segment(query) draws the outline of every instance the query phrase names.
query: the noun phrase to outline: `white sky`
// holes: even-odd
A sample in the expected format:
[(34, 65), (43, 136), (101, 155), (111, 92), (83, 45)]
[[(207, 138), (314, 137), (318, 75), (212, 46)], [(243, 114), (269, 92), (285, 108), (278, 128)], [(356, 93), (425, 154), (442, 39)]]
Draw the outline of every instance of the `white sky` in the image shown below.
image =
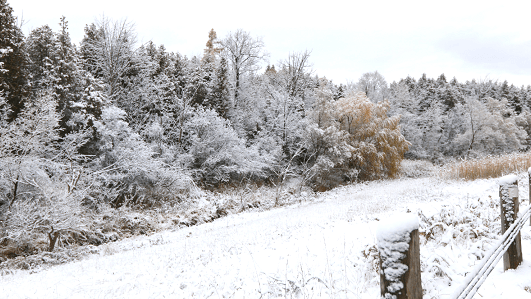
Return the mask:
[(57, 32), (60, 16), (66, 16), (73, 42), (79, 43), (83, 37), (85, 25), (93, 22), (104, 14), (114, 20), (127, 19), (135, 24), (139, 41), (152, 40), (156, 45), (164, 44), (168, 51), (178, 52), (190, 57), (202, 53), (212, 27), (221, 39), (229, 32), (241, 28), (255, 36), (262, 36), (272, 65), (286, 58), (290, 52), (312, 51), (310, 58), (316, 74), (332, 79), (336, 83), (355, 81), (364, 73), (377, 70), (385, 77), (388, 83), (410, 75), (417, 79), (424, 73), (435, 78), (444, 73), (449, 81), (454, 76), (461, 82), (473, 79), (507, 80), (518, 86), (531, 84), (531, 19), (529, 15), (530, 4), (523, 1), (346, 1), (331, 0), (315, 2), (307, 1), (268, 0), (259, 2), (234, 0), (202, 1), (171, 1), (153, 0), (147, 1), (99, 0), (83, 1), (61, 0), (7, 0), (17, 15), (26, 21), (23, 30), (26, 37), (32, 29), (47, 24)]

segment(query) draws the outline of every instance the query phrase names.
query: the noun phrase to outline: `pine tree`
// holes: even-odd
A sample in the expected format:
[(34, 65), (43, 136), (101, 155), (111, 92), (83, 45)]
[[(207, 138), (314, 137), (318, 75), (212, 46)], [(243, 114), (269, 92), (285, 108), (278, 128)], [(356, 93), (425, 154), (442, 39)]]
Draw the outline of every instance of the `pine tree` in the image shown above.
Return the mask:
[(27, 51), (30, 63), (28, 68), (31, 76), (31, 84), (33, 93), (36, 94), (42, 90), (49, 88), (54, 76), (53, 71), (55, 64), (56, 48), (55, 50), (56, 43), (55, 36), (52, 30), (48, 25), (44, 25), (31, 31), (31, 32), (27, 39), (26, 44)]
[(80, 73), (81, 69), (79, 59), (75, 48), (71, 41), (66, 19), (63, 15), (60, 20), (60, 30), (56, 37), (55, 55), (56, 67), (55, 71), (57, 78), (54, 88), (54, 92), (58, 103), (58, 110), (61, 114), (61, 118), (60, 125), (63, 130), (62, 135), (63, 135), (69, 132), (68, 126), (66, 124), (71, 117), (73, 112), (73, 104), (81, 91), (80, 88)]
[(15, 120), (24, 106), (24, 102), (28, 95), (28, 84), (27, 69), (28, 59), (27, 54), (24, 50), (24, 37), (22, 32), (16, 23), (16, 19), (13, 15), (13, 10), (9, 5), (6, 0), (0, 0), (0, 89), (4, 94), (9, 109), (12, 111), (9, 116), (9, 121)]
[(176, 86), (177, 97), (183, 99), (184, 93), (187, 83), (189, 77), (188, 60), (185, 55), (184, 57), (178, 53), (172, 53), (170, 56), (171, 65), (169, 71), (170, 69), (170, 76)]
[(226, 59), (222, 57), (218, 66), (215, 72), (214, 85), (213, 83), (211, 106), (222, 118), (228, 119), (228, 114), (230, 106), (229, 82), (228, 79), (228, 67)]
[(185, 88), (185, 92), (184, 97), (192, 99), (192, 105), (197, 106), (203, 105), (208, 106), (209, 86), (211, 82), (212, 76), (212, 72), (211, 65), (202, 63), (197, 57), (193, 57), (191, 61), (190, 66), (189, 79)]
[(84, 30), (85, 34), (81, 43), (80, 51), (83, 62), (83, 68), (88, 71), (96, 78), (102, 77), (102, 70), (98, 63), (98, 58), (96, 54), (92, 49), (92, 45), (98, 42), (102, 34), (102, 30), (97, 28), (95, 24), (94, 23), (85, 26)]

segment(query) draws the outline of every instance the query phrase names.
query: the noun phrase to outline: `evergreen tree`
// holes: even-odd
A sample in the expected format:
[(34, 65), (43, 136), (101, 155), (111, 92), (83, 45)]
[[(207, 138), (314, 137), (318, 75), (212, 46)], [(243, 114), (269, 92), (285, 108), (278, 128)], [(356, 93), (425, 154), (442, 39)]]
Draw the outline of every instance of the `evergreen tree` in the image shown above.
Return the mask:
[(211, 106), (222, 118), (228, 119), (228, 114), (230, 106), (230, 101), (228, 71), (228, 67), (226, 59), (223, 56), (220, 61), (219, 65), (216, 70), (212, 92)]
[(345, 86), (342, 84), (341, 84), (336, 88), (335, 89), (334, 96), (334, 100), (337, 100), (341, 98), (345, 97)]
[(11, 111), (9, 117), (9, 121), (15, 120), (23, 107), (28, 94), (28, 77), (27, 72), (28, 58), (27, 54), (24, 50), (24, 37), (22, 32), (16, 23), (16, 19), (13, 15), (13, 10), (9, 5), (6, 0), (0, 0), (0, 89), (4, 94), (8, 107)]
[(175, 84), (176, 88), (177, 97), (183, 99), (184, 93), (187, 83), (189, 77), (188, 60), (186, 56), (183, 56), (178, 53), (172, 53), (170, 56), (170, 61), (171, 65), (170, 69), (170, 76)]
[(53, 71), (55, 63), (56, 48), (55, 50), (56, 43), (55, 36), (52, 30), (47, 24), (36, 29), (32, 30), (27, 39), (26, 47), (29, 58), (29, 73), (31, 77), (31, 84), (33, 93), (36, 94), (40, 91), (49, 87), (54, 76)]
[(84, 35), (83, 39), (81, 43), (80, 50), (81, 57), (83, 61), (83, 68), (88, 71), (96, 78), (102, 77), (102, 70), (98, 63), (98, 58), (92, 49), (92, 45), (97, 43), (100, 38), (102, 34), (102, 30), (97, 28), (95, 24), (94, 23), (85, 26), (84, 31)]
[(212, 80), (212, 73), (211, 64), (207, 63), (205, 64), (200, 61), (197, 57), (193, 57), (190, 64), (191, 68), (189, 74), (189, 79), (185, 88), (185, 97), (192, 99), (192, 105), (197, 106), (203, 105), (208, 106), (209, 86)]
[(447, 84), (447, 81), (445, 76), (444, 73), (442, 74), (437, 78), (436, 83), (439, 87), (443, 86)]
[(56, 47), (55, 60), (56, 66), (55, 73), (57, 78), (54, 85), (54, 91), (58, 104), (58, 110), (61, 114), (60, 126), (63, 128), (62, 134), (66, 134), (69, 131), (66, 124), (71, 117), (73, 112), (73, 103), (80, 92), (79, 82), (80, 70), (79, 60), (74, 46), (71, 42), (70, 36), (68, 30), (68, 23), (63, 15), (60, 20), (60, 30), (56, 38)]

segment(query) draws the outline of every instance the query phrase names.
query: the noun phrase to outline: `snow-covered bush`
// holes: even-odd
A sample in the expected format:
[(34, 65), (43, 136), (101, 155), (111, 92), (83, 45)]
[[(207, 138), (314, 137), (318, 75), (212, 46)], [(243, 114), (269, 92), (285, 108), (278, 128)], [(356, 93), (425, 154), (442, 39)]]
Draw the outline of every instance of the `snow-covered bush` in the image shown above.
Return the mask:
[(421, 265), (423, 288), (432, 293), (443, 285), (445, 289), (460, 283), (478, 261), (484, 258), (486, 252), (488, 252), (499, 238), (501, 229), (500, 225), (499, 200), (490, 198), (472, 198), (467, 197), (461, 204), (442, 205), (440, 212), (430, 215), (419, 212), (420, 222), (420, 245), (424, 248), (421, 252)]
[(273, 166), (274, 160), (267, 152), (260, 152), (258, 145), (250, 146), (246, 146), (244, 139), (239, 138), (234, 129), (230, 126), (229, 121), (219, 116), (215, 111), (198, 107), (194, 114), (185, 125), (185, 130), (188, 135), (189, 153), (193, 158), (193, 167), (199, 171), (196, 174), (196, 179), (207, 186), (222, 183), (226, 183), (232, 180), (240, 180), (244, 177), (258, 178), (262, 178), (266, 176), (269, 169)]
[(345, 181), (356, 179), (369, 179), (385, 177), (392, 177), (397, 176), (403, 156), (410, 144), (399, 131), (399, 117), (388, 117), (389, 102), (372, 103), (363, 93), (351, 94), (347, 97), (333, 101), (332, 94), (324, 84), (315, 93), (317, 99), (313, 109), (309, 114), (310, 123), (306, 142), (308, 151), (314, 158), (315, 163), (312, 168), (314, 183), (318, 189), (327, 189)]
[[(80, 227), (82, 210), (80, 198), (82, 169), (78, 166), (82, 157), (77, 154), (77, 150), (85, 141), (83, 134), (67, 135), (62, 138), (63, 143), (59, 143), (59, 116), (56, 111), (57, 103), (50, 94), (40, 94), (27, 105), (16, 120), (10, 123), (0, 124), (0, 196), (2, 212), (0, 222), (0, 239), (19, 245), (12, 246), (15, 255), (21, 244), (31, 241), (31, 245), (21, 246), (27, 249), (25, 253), (29, 253), (33, 250), (43, 250), (34, 244), (39, 242), (46, 243), (46, 234), (53, 230), (53, 234), (69, 230), (75, 230)], [(55, 241), (50, 241), (50, 249), (52, 249)]]
[(437, 169), (431, 162), (424, 160), (410, 160), (406, 159), (402, 160), (400, 168), (400, 176), (403, 177), (415, 178), (432, 176), (436, 174)]
[(164, 160), (165, 155), (157, 157), (153, 149), (137, 134), (132, 131), (125, 119), (126, 114), (122, 109), (113, 106), (103, 109), (101, 121), (96, 121), (95, 125), (100, 141), (99, 146), (101, 154), (96, 163), (98, 181), (103, 183), (102, 189), (108, 192), (106, 195), (108, 200), (115, 206), (120, 206), (126, 203), (146, 205), (150, 205), (160, 200), (168, 200), (179, 199), (173, 197), (193, 187), (191, 177), (178, 165), (170, 165)]

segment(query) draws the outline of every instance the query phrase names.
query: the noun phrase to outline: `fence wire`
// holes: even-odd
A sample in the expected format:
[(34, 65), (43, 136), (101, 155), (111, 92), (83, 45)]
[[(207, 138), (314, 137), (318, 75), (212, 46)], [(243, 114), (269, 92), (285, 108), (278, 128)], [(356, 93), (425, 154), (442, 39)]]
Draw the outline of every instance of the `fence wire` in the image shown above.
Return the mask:
[(504, 234), (497, 244), (486, 256), (481, 263), (476, 266), (472, 272), (467, 275), (467, 280), (456, 292), (453, 298), (460, 299), (471, 299), (476, 293), (479, 288), (483, 283), (507, 250), (531, 215), (531, 205), (521, 214), (522, 216), (515, 221)]

